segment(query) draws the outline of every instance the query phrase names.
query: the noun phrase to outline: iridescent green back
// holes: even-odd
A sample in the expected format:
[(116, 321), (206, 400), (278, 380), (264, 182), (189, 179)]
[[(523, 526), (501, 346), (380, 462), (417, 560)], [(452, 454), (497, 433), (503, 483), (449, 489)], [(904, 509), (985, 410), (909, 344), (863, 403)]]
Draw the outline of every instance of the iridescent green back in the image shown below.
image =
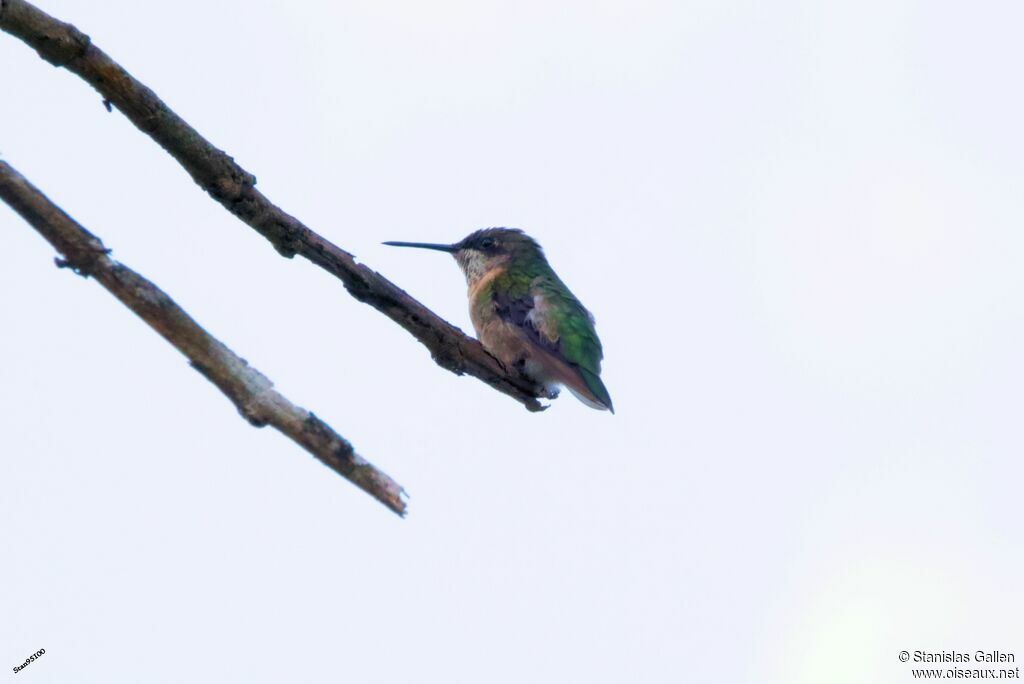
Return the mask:
[(571, 292), (548, 264), (539, 245), (527, 236), (521, 234), (523, 239), (514, 252), (507, 269), (494, 280), (493, 291), (497, 298), (504, 300), (513, 320), (536, 330), (541, 341), (577, 369), (589, 389), (605, 406), (612, 407), (611, 399), (599, 376), (603, 353), (601, 344), (595, 330), (593, 316)]

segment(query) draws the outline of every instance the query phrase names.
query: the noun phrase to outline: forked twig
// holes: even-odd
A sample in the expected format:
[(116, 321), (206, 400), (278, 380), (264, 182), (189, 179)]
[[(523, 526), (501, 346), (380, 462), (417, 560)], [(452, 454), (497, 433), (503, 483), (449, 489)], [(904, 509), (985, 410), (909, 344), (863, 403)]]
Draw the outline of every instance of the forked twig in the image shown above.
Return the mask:
[(274, 389), (271, 381), (206, 331), (166, 294), (150, 281), (112, 258), (100, 239), (82, 227), (5, 162), (0, 161), (0, 197), (38, 231), (62, 256), (57, 263), (87, 277), (92, 277), (188, 358), (193, 367), (220, 389), (252, 425), (259, 427), (270, 425), (297, 443), (321, 461), (400, 515), (407, 511), (402, 488), (388, 476), (356, 454), (351, 444), (315, 415), (295, 405)]

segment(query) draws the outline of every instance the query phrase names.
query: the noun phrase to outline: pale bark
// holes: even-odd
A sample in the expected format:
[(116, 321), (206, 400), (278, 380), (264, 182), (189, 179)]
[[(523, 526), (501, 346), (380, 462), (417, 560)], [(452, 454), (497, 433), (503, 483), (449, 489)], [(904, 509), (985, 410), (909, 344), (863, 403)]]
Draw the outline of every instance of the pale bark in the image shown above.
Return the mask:
[(191, 365), (226, 395), (249, 422), (256, 427), (270, 425), (297, 443), (321, 461), (400, 515), (406, 511), (403, 489), (389, 477), (359, 456), (350, 443), (314, 414), (295, 405), (274, 389), (272, 382), (205, 330), (165, 293), (150, 281), (112, 258), (100, 239), (82, 227), (5, 162), (0, 161), (0, 197), (38, 231), (62, 256), (57, 261), (59, 266), (70, 268), (80, 275), (93, 278), (189, 359)]

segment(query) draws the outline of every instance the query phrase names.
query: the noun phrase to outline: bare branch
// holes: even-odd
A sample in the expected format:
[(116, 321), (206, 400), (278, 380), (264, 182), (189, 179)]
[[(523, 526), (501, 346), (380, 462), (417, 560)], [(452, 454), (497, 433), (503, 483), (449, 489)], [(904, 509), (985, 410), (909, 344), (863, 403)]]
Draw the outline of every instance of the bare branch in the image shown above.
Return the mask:
[(544, 410), (537, 398), (545, 396), (541, 388), (514, 369), (506, 368), (480, 345), (372, 269), (357, 263), (352, 255), (339, 248), (269, 201), (255, 186), (256, 179), (224, 152), (213, 146), (146, 87), (91, 42), (89, 37), (74, 27), (53, 18), (24, 0), (0, 0), (0, 27), (35, 49), (43, 59), (78, 75), (100, 92), (108, 109), (112, 104), (177, 160), (209, 195), (272, 243), (279, 253), (289, 258), (298, 254), (339, 278), (353, 297), (376, 308), (407, 330), (429, 350), (437, 364), (457, 374), (468, 373), (525, 405), (531, 411)]
[(357, 455), (350, 443), (312, 413), (296, 406), (274, 389), (271, 381), (207, 332), (165, 293), (138, 273), (110, 258), (102, 242), (54, 204), (5, 162), (0, 161), (0, 197), (28, 222), (64, 256), (56, 262), (86, 277), (91, 276), (187, 357), (193, 366), (227, 396), (250, 423), (257, 427), (270, 425), (297, 443), (324, 463), (400, 515), (404, 515), (406, 508), (402, 488), (388, 476)]

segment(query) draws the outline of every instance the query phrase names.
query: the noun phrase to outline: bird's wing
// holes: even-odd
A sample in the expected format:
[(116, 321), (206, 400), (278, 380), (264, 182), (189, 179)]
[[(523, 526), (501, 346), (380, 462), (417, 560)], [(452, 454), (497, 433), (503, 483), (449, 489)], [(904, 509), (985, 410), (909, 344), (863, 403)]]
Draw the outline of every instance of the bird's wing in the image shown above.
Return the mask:
[(558, 361), (565, 372), (561, 379), (577, 396), (590, 395), (584, 400), (595, 400), (606, 408), (612, 408), (611, 399), (599, 376), (603, 351), (595, 330), (593, 316), (554, 275), (540, 275), (529, 282), (527, 287), (496, 288), (494, 292), (495, 310), (501, 318), (513, 324), (532, 341)]

